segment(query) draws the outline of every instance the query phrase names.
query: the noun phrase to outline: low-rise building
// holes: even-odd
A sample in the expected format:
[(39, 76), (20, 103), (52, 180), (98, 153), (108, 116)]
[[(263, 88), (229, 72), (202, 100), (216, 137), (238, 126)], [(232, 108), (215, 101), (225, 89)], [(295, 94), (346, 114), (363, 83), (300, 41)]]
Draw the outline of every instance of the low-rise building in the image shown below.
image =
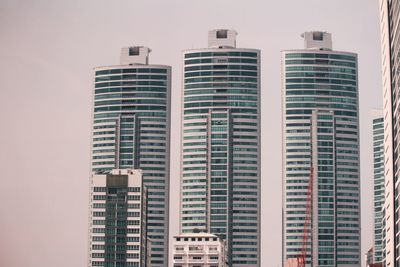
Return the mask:
[(182, 234), (174, 237), (173, 251), (173, 267), (224, 267), (228, 266), (227, 259), (225, 241), (219, 237), (215, 235), (207, 233), (190, 233), (186, 234)]
[(111, 266), (144, 267), (149, 266), (149, 241), (147, 235), (147, 193), (142, 181), (142, 174), (140, 170), (126, 169), (115, 169), (108, 173), (100, 174), (93, 174), (91, 182), (91, 196), (89, 242), (89, 267), (100, 266)]

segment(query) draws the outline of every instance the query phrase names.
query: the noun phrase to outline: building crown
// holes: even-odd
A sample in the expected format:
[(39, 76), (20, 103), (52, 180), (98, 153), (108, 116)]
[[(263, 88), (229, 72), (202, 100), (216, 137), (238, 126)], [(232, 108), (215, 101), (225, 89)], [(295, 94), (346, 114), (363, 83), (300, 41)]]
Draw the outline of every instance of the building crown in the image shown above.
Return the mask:
[(121, 57), (120, 59), (121, 65), (127, 65), (142, 64), (147, 65), (149, 62), (149, 54), (151, 51), (151, 49), (147, 47), (141, 46), (133, 46), (131, 47), (125, 47), (121, 49)]
[(236, 39), (237, 33), (235, 30), (227, 29), (213, 29), (215, 30), (210, 30), (208, 33), (208, 47), (211, 48), (235, 48), (236, 46)]
[(306, 32), (301, 35), (304, 39), (304, 47), (305, 49), (316, 50), (332, 50), (332, 42), (331, 33), (319, 31), (309, 31), (311, 32)]

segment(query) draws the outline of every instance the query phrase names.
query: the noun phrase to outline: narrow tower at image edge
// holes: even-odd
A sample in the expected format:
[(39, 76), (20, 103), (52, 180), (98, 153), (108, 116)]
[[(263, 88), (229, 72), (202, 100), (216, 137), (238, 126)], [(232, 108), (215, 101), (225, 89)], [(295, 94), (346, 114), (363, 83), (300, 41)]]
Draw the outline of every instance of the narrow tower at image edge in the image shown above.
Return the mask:
[[(115, 169), (140, 169), (144, 187), (147, 191), (147, 239), (151, 245), (149, 256), (152, 267), (168, 266), (169, 204), (170, 142), (170, 105), (171, 83), (171, 66), (149, 64), (148, 56), (151, 50), (147, 47), (135, 46), (121, 49), (121, 65), (98, 67), (94, 69), (95, 73), (93, 101), (92, 144), (91, 165), (92, 175), (106, 174)], [(126, 225), (126, 229), (120, 229), (118, 233), (118, 251), (110, 253), (96, 253), (96, 257), (104, 259), (103, 263), (106, 267), (114, 263), (113, 259), (123, 260), (128, 258), (137, 256), (127, 252), (133, 247), (127, 238), (127, 229), (131, 227), (131, 220), (121, 218), (116, 221), (118, 226)], [(99, 220), (93, 217), (89, 224), (99, 224), (98, 228), (104, 228), (107, 220)], [(103, 245), (117, 245), (110, 238), (104, 238)], [(125, 266), (137, 266), (127, 262)], [(91, 199), (91, 208), (95, 205)], [(91, 241), (93, 232), (89, 232)], [(94, 266), (90, 259), (89, 266)]]
[(236, 38), (237, 34), (234, 30), (218, 29), (209, 31), (208, 36), (208, 48), (188, 50), (183, 52), (183, 86), (182, 90), (183, 102), (182, 116), (181, 187), (181, 197), (180, 230), (181, 234), (204, 232), (220, 236), (226, 243), (228, 266), (260, 266), (260, 186), (261, 182), (260, 157), (260, 89), (260, 50), (252, 49), (236, 48)]
[(400, 199), (400, 170), (399, 166), (400, 160), (400, 133), (399, 120), (400, 116), (399, 103), (400, 86), (398, 81), (400, 77), (400, 59), (399, 55), (400, 51), (399, 35), (400, 17), (399, 12), (400, 4), (400, 0), (379, 0), (380, 14), (381, 45), (383, 104), (384, 132), (384, 201), (382, 213), (383, 218), (382, 223), (383, 230), (382, 235), (382, 254), (383, 266), (398, 266), (400, 261), (400, 242), (399, 238), (400, 232), (399, 219), (400, 207), (399, 203)]
[(303, 33), (305, 49), (282, 51), (282, 73), (283, 179), (283, 253), (282, 266), (302, 266), (302, 262), (297, 259), (305, 259), (305, 266), (332, 266), (360, 267), (360, 201), (359, 138), (358, 85), (357, 54), (332, 50), (331, 33), (314, 31)]

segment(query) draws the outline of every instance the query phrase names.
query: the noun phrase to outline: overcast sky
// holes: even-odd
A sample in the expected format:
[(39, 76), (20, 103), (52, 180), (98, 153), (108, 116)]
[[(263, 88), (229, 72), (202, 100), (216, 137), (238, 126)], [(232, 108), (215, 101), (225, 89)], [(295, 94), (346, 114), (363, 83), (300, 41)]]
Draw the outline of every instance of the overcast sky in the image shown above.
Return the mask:
[(91, 108), (93, 68), (97, 66), (119, 64), (120, 47), (135, 45), (149, 46), (153, 51), (150, 56), (150, 63), (173, 65), (172, 108), (171, 213), (170, 236), (178, 233), (180, 104), (181, 98), (181, 50), (207, 47), (207, 30), (215, 28), (230, 28), (238, 31), (237, 46), (262, 49), (262, 252), (262, 266), (279, 267), (281, 260), (281, 126), (280, 50), (303, 48), (302, 32), (312, 30), (332, 32), (334, 49), (359, 53), (360, 126), (361, 131), (362, 255), (372, 244), (372, 177), (372, 146), (370, 109), (382, 107), (378, 0), (287, 0), (283, 1), (261, 0), (162, 0), (130, 1), (84, 0), (34, 0), (30, 1), (0, 0), (0, 266), (15, 267), (82, 267), (87, 265), (88, 210)]

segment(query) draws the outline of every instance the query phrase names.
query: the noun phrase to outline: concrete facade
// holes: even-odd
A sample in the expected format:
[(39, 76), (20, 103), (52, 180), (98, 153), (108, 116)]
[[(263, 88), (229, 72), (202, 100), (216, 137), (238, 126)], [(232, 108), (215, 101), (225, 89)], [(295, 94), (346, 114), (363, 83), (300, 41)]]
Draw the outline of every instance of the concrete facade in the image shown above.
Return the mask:
[(140, 170), (123, 169), (114, 169), (110, 173), (104, 174), (93, 174), (91, 180), (91, 195), (90, 218), (89, 241), (89, 267), (102, 266), (113, 266), (142, 267), (149, 266), (148, 251), (147, 224), (147, 192), (143, 185), (142, 178), (142, 174)]
[(399, 113), (399, 104), (398, 97), (400, 90), (398, 81), (400, 77), (400, 59), (398, 56), (400, 49), (399, 34), (400, 16), (398, 11), (400, 7), (400, 1), (396, 0), (379, 0), (380, 14), (381, 43), (382, 59), (382, 75), (383, 97), (384, 137), (384, 156), (385, 194), (383, 214), (383, 232), (382, 236), (384, 245), (382, 253), (384, 266), (397, 266), (400, 259), (400, 242), (397, 240), (400, 233), (400, 223), (397, 215), (400, 211), (400, 206), (394, 203), (399, 203), (399, 177), (400, 175), (398, 165), (400, 161), (400, 148), (398, 144), (400, 140)]
[(174, 237), (173, 250), (173, 267), (192, 267), (196, 266), (207, 267), (228, 267), (227, 260), (225, 241), (215, 235), (204, 233), (194, 233), (192, 234), (182, 234)]

